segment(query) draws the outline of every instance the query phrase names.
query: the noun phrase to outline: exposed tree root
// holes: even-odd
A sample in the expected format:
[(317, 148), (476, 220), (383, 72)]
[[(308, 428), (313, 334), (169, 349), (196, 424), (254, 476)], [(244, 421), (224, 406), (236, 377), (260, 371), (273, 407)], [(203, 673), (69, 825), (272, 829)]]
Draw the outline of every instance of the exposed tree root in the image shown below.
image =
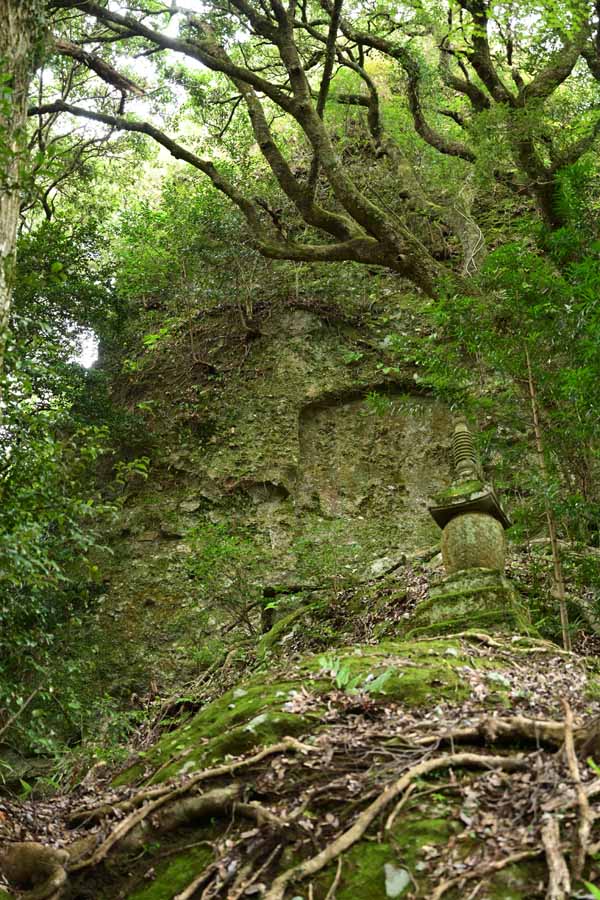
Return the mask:
[[(471, 631), (462, 631), (457, 633), (451, 633), (445, 636), (446, 639), (462, 638), (477, 641), (485, 645), (495, 649), (504, 649), (504, 644), (496, 640), (486, 633)], [(425, 640), (428, 638), (423, 638), (421, 639)]]
[[(342, 879), (342, 855), (365, 836), (383, 812), (389, 813), (380, 833), (391, 828), (415, 788), (416, 780), (440, 770), (469, 768), (516, 772), (515, 777), (476, 774), (468, 783), (478, 782), (479, 797), (488, 797), (488, 815), (495, 816), (489, 798), (511, 796), (514, 786), (528, 825), (503, 838), (501, 859), (483, 860), (477, 852), (465, 872), (450, 853), (448, 870), (437, 866), (431, 898), (436, 900), (478, 878), (482, 881), (514, 862), (545, 856), (548, 874), (547, 900), (564, 900), (583, 874), (586, 863), (600, 847), (591, 843), (592, 826), (597, 816), (590, 806), (590, 798), (600, 793), (600, 778), (583, 783), (577, 756), (598, 729), (598, 722), (574, 725), (571, 707), (564, 701), (565, 721), (535, 719), (524, 716), (484, 717), (468, 726), (409, 741), (389, 753), (382, 744), (380, 723), (365, 728), (364, 736), (356, 740), (347, 726), (333, 726), (334, 739), (324, 737), (311, 747), (291, 737), (244, 758), (173, 779), (169, 783), (147, 786), (125, 799), (75, 812), (76, 821), (97, 820), (104, 811), (110, 833), (90, 834), (64, 851), (54, 851), (40, 844), (13, 844), (9, 850), (28, 865), (20, 872), (10, 870), (9, 851), (0, 851), (0, 866), (14, 886), (30, 889), (24, 900), (50, 900), (63, 890), (68, 874), (83, 873), (101, 863), (114, 848), (130, 853), (156, 840), (161, 833), (174, 831), (209, 818), (249, 818), (256, 826), (250, 832), (234, 824), (233, 836), (214, 844), (216, 857), (174, 900), (224, 898), (240, 900), (250, 888), (267, 900), (282, 900), (288, 889), (301, 880), (307, 884), (331, 862), (338, 865), (326, 898), (334, 900)], [(513, 742), (506, 756), (457, 751), (429, 757), (441, 741)], [(232, 776), (288, 750), (300, 753), (306, 758), (287, 761), (284, 769), (267, 763), (251, 776), (252, 788)], [(553, 749), (564, 744), (564, 753), (515, 754), (513, 744), (524, 740)], [(279, 857), (287, 844), (303, 861), (282, 871)], [(305, 817), (306, 809), (331, 808), (332, 799), (340, 812), (316, 821)], [(438, 791), (449, 786), (466, 797), (465, 780), (450, 773), (452, 783), (431, 788)], [(353, 772), (355, 794), (352, 799), (345, 792), (345, 773)], [(362, 810), (348, 828), (347, 824), (357, 802)], [(207, 781), (222, 778), (218, 786), (207, 789)], [(252, 801), (250, 789), (265, 802)], [(570, 788), (565, 790), (565, 760)], [(559, 821), (566, 837), (561, 847)], [(535, 796), (534, 812), (530, 812), (530, 796)], [(281, 780), (291, 764), (290, 779)], [(304, 785), (300, 796), (294, 790), (298, 784)], [(548, 767), (542, 775), (539, 759)], [(405, 769), (398, 778), (398, 765)]]
[[(69, 824), (90, 823), (102, 820), (116, 812), (130, 812), (148, 800), (156, 800), (166, 796), (170, 796), (181, 787), (185, 793), (201, 782), (229, 775), (239, 769), (255, 765), (267, 757), (291, 750), (302, 752), (315, 752), (315, 748), (304, 744), (292, 737), (287, 737), (283, 741), (265, 748), (250, 757), (233, 761), (233, 762), (201, 771), (192, 775), (187, 775), (175, 781), (171, 781), (143, 789), (127, 799), (111, 804), (102, 804), (97, 807), (78, 809), (69, 817)], [(178, 758), (173, 757), (158, 769), (159, 772)]]
[[(573, 656), (572, 651), (565, 650), (558, 646), (547, 640), (538, 638), (534, 639), (529, 639), (528, 646), (524, 647), (514, 646), (509, 646), (505, 643), (496, 640), (485, 632), (467, 631), (445, 634), (444, 638), (448, 640), (458, 638), (477, 641), (491, 648), (500, 650), (504, 652), (508, 651), (511, 655), (517, 653), (551, 653), (555, 655), (566, 656)], [(428, 636), (416, 638), (417, 641), (426, 641), (431, 639)]]
[(338, 863), (336, 873), (333, 881), (331, 885), (328, 890), (325, 900), (335, 900), (336, 891), (341, 879), (342, 868), (343, 864), (341, 855), (338, 859)]
[(588, 798), (582, 784), (575, 748), (573, 729), (573, 718), (572, 711), (568, 703), (564, 699), (562, 703), (565, 714), (565, 752), (570, 774), (575, 786), (578, 809), (578, 821), (571, 858), (571, 873), (574, 884), (581, 878), (586, 860), (593, 818), (590, 809)]
[(409, 785), (403, 795), (387, 818), (385, 825), (385, 831), (389, 831), (393, 826), (395, 820), (402, 809), (410, 797), (415, 788), (415, 783)]
[(182, 779), (177, 783), (139, 792), (130, 802), (138, 803), (147, 798), (153, 798), (130, 814), (117, 825), (91, 856), (75, 864), (70, 870), (77, 871), (95, 865), (103, 860), (114, 845), (121, 841), (137, 826), (167, 804), (172, 804), (182, 796), (189, 793), (195, 786), (206, 780), (230, 774), (240, 768), (255, 764), (268, 756), (292, 750), (307, 752), (315, 749), (303, 744), (291, 737), (277, 744), (264, 748), (253, 756), (211, 769), (204, 770), (193, 775)]
[(283, 900), (287, 885), (304, 879), (317, 873), (347, 850), (363, 836), (372, 823), (391, 801), (404, 792), (414, 779), (443, 768), (475, 766), (493, 768), (499, 768), (511, 771), (524, 768), (525, 764), (521, 759), (513, 757), (484, 756), (471, 753), (458, 753), (423, 761), (412, 767), (399, 779), (388, 786), (357, 818), (353, 825), (321, 851), (311, 858), (288, 870), (277, 877), (265, 895), (263, 900)]
[(114, 814), (116, 810), (132, 809), (131, 813), (117, 824), (103, 841), (88, 855), (90, 842), (95, 844), (94, 838), (82, 842), (85, 846), (82, 854), (81, 841), (75, 843), (69, 850), (56, 850), (34, 842), (16, 842), (0, 850), (0, 870), (11, 884), (17, 887), (33, 887), (26, 895), (27, 900), (49, 900), (67, 881), (67, 872), (74, 873), (98, 865), (116, 845), (128, 850), (136, 849), (146, 841), (149, 832), (173, 830), (192, 821), (215, 815), (238, 813), (255, 821), (257, 825), (281, 828), (287, 825), (269, 810), (254, 802), (247, 803), (239, 802), (243, 788), (237, 783), (202, 794), (194, 794), (193, 789), (202, 782), (231, 774), (240, 769), (255, 765), (267, 757), (289, 751), (314, 752), (316, 748), (303, 744), (291, 736), (280, 742), (262, 749), (252, 756), (187, 776), (175, 782), (144, 790), (120, 804), (103, 804), (90, 810), (79, 810), (71, 821), (91, 821)]
[(560, 832), (558, 823), (556, 818), (548, 816), (542, 827), (541, 834), (542, 842), (544, 847), (549, 875), (546, 900), (566, 900), (571, 894), (571, 881), (568, 868), (560, 846)]
[(205, 885), (217, 870), (217, 864), (213, 863), (190, 883), (183, 891), (174, 896), (173, 900), (190, 900), (199, 889)]
[(478, 866), (467, 872), (463, 872), (460, 876), (441, 882), (431, 896), (430, 900), (441, 900), (444, 894), (453, 888), (461, 885), (464, 881), (478, 878), (483, 880), (488, 876), (508, 866), (526, 859), (534, 858), (541, 855), (544, 851), (540, 848), (517, 852), (495, 861)]
[[(159, 833), (173, 831), (180, 827), (212, 817), (218, 817), (230, 814), (234, 809), (235, 801), (241, 796), (242, 786), (236, 782), (225, 787), (212, 790), (202, 794), (183, 797), (163, 804), (160, 815), (149, 815), (156, 811), (156, 805), (149, 804), (154, 809), (147, 811), (145, 806), (138, 812), (146, 814), (125, 836), (119, 838), (121, 849), (131, 852), (143, 846), (150, 838)], [(82, 866), (73, 866), (72, 871), (95, 864), (94, 855), (87, 860), (83, 861)], [(106, 854), (106, 849), (100, 859)]]
[(228, 900), (239, 900), (247, 891), (247, 889), (257, 882), (264, 871), (268, 869), (276, 856), (280, 851), (280, 847), (278, 844), (271, 852), (263, 863), (253, 873), (250, 867), (250, 873), (242, 872), (229, 892)]
[[(452, 730), (442, 735), (426, 736), (417, 739), (415, 743), (419, 745), (438, 744), (440, 740), (444, 742), (477, 741), (482, 739), (490, 743), (504, 741), (525, 740), (535, 742), (537, 746), (545, 744), (555, 747), (561, 747), (565, 740), (565, 722), (534, 719), (521, 716), (515, 716), (502, 718), (490, 716), (480, 720), (476, 725)], [(579, 727), (572, 732), (575, 742), (582, 745), (589, 737), (589, 730)]]
[(54, 849), (35, 842), (21, 842), (12, 844), (0, 849), (0, 870), (10, 884), (21, 890), (26, 890), (24, 897), (28, 900), (49, 900), (58, 893), (67, 880), (65, 865), (70, 857), (67, 851)]

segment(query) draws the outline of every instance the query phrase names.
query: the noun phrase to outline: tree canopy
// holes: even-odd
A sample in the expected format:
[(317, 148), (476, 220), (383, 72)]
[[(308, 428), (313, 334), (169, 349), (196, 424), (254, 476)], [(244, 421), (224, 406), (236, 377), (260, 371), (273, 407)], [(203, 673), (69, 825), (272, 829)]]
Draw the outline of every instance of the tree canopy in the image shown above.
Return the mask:
[[(210, 179), (242, 212), (257, 248), (267, 257), (303, 261), (353, 261), (392, 269), (432, 295), (444, 275), (474, 274), (490, 237), (480, 223), (479, 204), (500, 203), (509, 195), (530, 203), (545, 228), (553, 232), (567, 223), (561, 191), (564, 175), (593, 148), (599, 132), (600, 41), (597, 8), (592, 2), (496, 4), (470, 0), (446, 3), (371, 4), (254, 2), (230, 0), (190, 8), (173, 4), (102, 3), (56, 0), (48, 5), (47, 74), (39, 78), (29, 114), (37, 120), (40, 142), (60, 114), (91, 119), (107, 127), (147, 135)], [(177, 135), (177, 119), (164, 104), (166, 90), (198, 125), (190, 140)], [(259, 154), (271, 180), (256, 189), (244, 179), (244, 160)], [(136, 74), (134, 59), (145, 59), (144, 75)], [(389, 187), (384, 195), (374, 187), (382, 178)], [(441, 156), (446, 185), (438, 179)]]

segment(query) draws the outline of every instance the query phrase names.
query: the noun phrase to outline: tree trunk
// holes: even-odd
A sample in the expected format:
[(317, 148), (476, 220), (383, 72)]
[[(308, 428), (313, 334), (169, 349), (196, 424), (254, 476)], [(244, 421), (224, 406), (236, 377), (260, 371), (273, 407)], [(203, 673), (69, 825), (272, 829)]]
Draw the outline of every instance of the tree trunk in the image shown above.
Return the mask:
[(40, 45), (43, 21), (41, 0), (0, 0), (0, 373), (2, 369), (7, 332), (8, 320), (14, 283), (15, 253), (23, 172), (26, 161), (27, 144), (25, 138), (28, 88), (35, 63), (35, 57)]
[[(572, 650), (566, 601), (566, 591), (558, 541), (556, 522), (548, 497), (545, 495), (544, 504), (549, 536), (553, 559), (553, 584), (552, 595), (558, 600), (564, 649), (568, 651)], [(545, 486), (549, 484), (548, 470), (546, 465), (539, 414), (536, 389), (532, 369), (529, 351), (526, 346), (525, 355), (527, 368), (529, 393), (531, 406), (534, 435), (540, 470)]]

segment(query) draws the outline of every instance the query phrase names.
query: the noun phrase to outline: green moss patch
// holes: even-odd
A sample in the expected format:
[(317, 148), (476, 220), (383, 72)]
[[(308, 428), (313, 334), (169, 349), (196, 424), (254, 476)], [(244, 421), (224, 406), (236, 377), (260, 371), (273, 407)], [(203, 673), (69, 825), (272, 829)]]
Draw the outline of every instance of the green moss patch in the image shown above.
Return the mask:
[(435, 504), (441, 506), (446, 502), (456, 498), (464, 496), (466, 497), (480, 492), (485, 488), (485, 484), (479, 479), (472, 480), (453, 484), (442, 491), (435, 494), (433, 500)]
[(270, 682), (268, 676), (262, 675), (249, 680), (244, 688), (231, 690), (208, 705), (190, 720), (162, 738), (148, 754), (144, 761), (122, 773), (117, 780), (117, 784), (129, 783), (139, 777), (146, 768), (156, 769), (173, 758), (173, 762), (161, 769), (158, 777), (161, 781), (230, 756), (236, 756), (258, 747), (275, 742), (288, 735), (298, 735), (311, 729), (319, 718), (317, 713), (301, 715), (285, 712), (283, 707), (290, 697), (290, 692), (301, 689), (302, 683), (294, 680)]
[(130, 900), (164, 900), (183, 890), (211, 861), (213, 857), (212, 851), (206, 847), (190, 848), (176, 856), (157, 865), (155, 878), (151, 882), (130, 895)]
[(298, 625), (305, 622), (307, 616), (317, 609), (323, 606), (323, 602), (318, 602), (307, 605), (304, 605), (299, 608), (292, 611), (280, 619), (267, 633), (263, 635), (258, 644), (256, 653), (259, 659), (264, 659), (267, 654), (275, 649), (283, 637), (288, 634)]
[[(355, 648), (345, 648), (336, 653), (312, 658), (306, 665), (308, 671), (323, 672), (329, 661), (335, 661), (339, 671), (348, 670), (350, 679), (356, 683), (356, 688), (366, 690), (370, 693), (411, 706), (419, 706), (433, 698), (438, 702), (442, 699), (461, 700), (468, 696), (469, 690), (459, 669), (466, 665), (473, 665), (473, 661), (465, 651), (458, 639), (432, 640), (413, 642), (385, 641), (376, 646), (362, 646)], [(384, 674), (388, 675), (379, 688), (370, 688), (371, 683)], [(485, 665), (485, 661), (476, 659), (476, 665)]]
[[(421, 847), (446, 844), (449, 838), (461, 828), (445, 818), (422, 818), (416, 813), (402, 818), (386, 842), (380, 843), (364, 840), (353, 847), (343, 856), (342, 878), (336, 894), (337, 900), (383, 900), (387, 899), (385, 869), (387, 863), (406, 870), (418, 881), (418, 872), (416, 868)], [(315, 882), (316, 897), (324, 897), (335, 876), (337, 864), (331, 864)], [(399, 897), (409, 895), (413, 887), (412, 883)], [(418, 893), (418, 897), (426, 897), (431, 885), (423, 892)], [(302, 891), (297, 891), (298, 896), (302, 895)]]
[[(365, 645), (341, 649), (333, 653), (308, 657), (294, 673), (294, 678), (278, 677), (270, 673), (258, 673), (240, 687), (230, 691), (211, 703), (177, 729), (163, 736), (142, 761), (120, 775), (116, 784), (132, 783), (146, 771), (161, 769), (156, 777), (161, 780), (276, 742), (286, 736), (313, 733), (321, 726), (321, 710), (326, 707), (329, 695), (338, 690), (363, 691), (386, 702), (393, 701), (411, 707), (444, 700), (459, 702), (469, 696), (470, 688), (461, 671), (462, 666), (486, 668), (494, 664), (484, 658), (473, 658), (458, 638), (407, 642), (386, 641), (376, 646)], [(304, 687), (313, 700), (308, 710), (300, 713), (288, 710), (288, 702)]]

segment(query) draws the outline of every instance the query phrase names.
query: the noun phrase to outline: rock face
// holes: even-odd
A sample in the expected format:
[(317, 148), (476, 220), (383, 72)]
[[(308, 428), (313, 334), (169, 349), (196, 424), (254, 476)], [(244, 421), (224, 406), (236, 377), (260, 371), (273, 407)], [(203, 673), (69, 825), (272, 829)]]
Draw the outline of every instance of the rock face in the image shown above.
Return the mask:
[[(427, 496), (449, 482), (452, 417), (447, 407), (418, 385), (413, 367), (382, 376), (382, 336), (365, 328), (332, 325), (312, 312), (289, 309), (270, 315), (261, 337), (251, 343), (242, 367), (231, 364), (232, 373), (195, 385), (188, 369), (174, 375), (174, 385), (156, 376), (162, 363), (155, 353), (151, 379), (136, 372), (129, 387), (121, 388), (124, 404), (131, 395), (152, 409), (145, 434), (149, 445), (140, 450), (151, 459), (149, 478), (127, 485), (120, 520), (111, 544), (112, 555), (99, 561), (106, 583), (92, 626), (92, 640), (97, 643), (94, 693), (141, 691), (150, 683), (176, 683), (184, 671), (204, 663), (206, 647), (214, 642), (221, 616), (214, 583), (209, 591), (188, 572), (200, 540), (192, 534), (242, 542), (251, 550), (232, 572), (226, 555), (215, 568), (229, 592), (242, 571), (248, 598), (258, 601), (276, 585), (278, 595), (297, 585), (321, 585), (370, 577), (374, 560), (432, 546), (440, 537), (427, 512)], [(182, 385), (189, 397), (189, 415), (180, 413)], [(171, 348), (164, 364), (167, 372), (176, 355)], [(91, 638), (87, 622), (82, 653)]]
[(357, 397), (350, 392), (345, 396), (313, 402), (302, 409), (299, 416), (300, 454), (298, 478), (295, 499), (299, 509), (315, 510), (330, 518), (365, 518), (388, 520), (396, 543), (409, 550), (419, 546), (431, 533), (426, 515), (428, 485), (441, 486), (449, 468), (441, 461), (451, 425), (448, 409), (439, 402), (387, 388), (380, 396), (383, 402), (380, 412), (371, 412), (363, 390)]

